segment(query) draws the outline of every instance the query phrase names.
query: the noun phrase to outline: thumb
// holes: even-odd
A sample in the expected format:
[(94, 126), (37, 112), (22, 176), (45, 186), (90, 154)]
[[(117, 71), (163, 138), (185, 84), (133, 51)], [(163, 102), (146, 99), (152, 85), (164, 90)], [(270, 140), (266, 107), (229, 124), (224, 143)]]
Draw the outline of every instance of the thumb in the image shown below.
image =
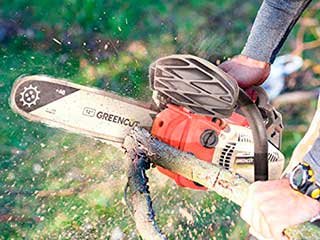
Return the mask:
[(229, 72), (227, 71), (230, 71), (232, 67), (232, 64), (229, 59), (228, 61), (226, 61), (222, 63), (219, 65), (218, 66), (218, 67), (227, 73)]

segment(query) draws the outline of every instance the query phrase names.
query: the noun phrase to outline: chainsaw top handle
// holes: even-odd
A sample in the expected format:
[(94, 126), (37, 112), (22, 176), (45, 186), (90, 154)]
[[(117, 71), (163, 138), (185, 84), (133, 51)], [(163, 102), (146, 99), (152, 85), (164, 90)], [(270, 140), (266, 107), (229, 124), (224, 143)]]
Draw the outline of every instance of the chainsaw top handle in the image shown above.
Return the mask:
[(254, 143), (254, 181), (263, 181), (268, 180), (268, 138), (264, 122), (260, 111), (257, 106), (245, 92), (244, 90), (240, 89), (237, 103), (243, 115), (245, 116), (249, 123), (250, 128), (252, 131)]
[(193, 112), (210, 116), (217, 118), (228, 118), (234, 111), (238, 105), (242, 113), (247, 119), (253, 135), (254, 143), (254, 172), (255, 180), (268, 180), (268, 137), (264, 121), (260, 111), (255, 102), (240, 88), (234, 79), (218, 67), (204, 59), (190, 55), (173, 55), (161, 58), (151, 64), (149, 73), (150, 83), (150, 87), (155, 91), (154, 99), (160, 111), (169, 103), (185, 107)]

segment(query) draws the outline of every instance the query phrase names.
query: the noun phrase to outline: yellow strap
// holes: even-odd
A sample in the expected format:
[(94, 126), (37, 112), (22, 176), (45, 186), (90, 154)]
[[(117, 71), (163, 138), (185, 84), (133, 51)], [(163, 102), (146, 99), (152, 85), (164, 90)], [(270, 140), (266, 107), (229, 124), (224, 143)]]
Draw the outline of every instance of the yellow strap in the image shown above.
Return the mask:
[(319, 188), (314, 190), (313, 190), (311, 194), (311, 197), (314, 199), (318, 199), (320, 196), (320, 189)]

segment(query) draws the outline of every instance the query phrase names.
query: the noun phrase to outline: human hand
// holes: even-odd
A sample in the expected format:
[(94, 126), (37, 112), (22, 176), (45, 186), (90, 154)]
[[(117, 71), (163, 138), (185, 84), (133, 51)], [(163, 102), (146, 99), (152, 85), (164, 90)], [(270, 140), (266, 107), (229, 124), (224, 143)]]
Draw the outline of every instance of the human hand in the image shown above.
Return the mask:
[(288, 227), (308, 221), (320, 213), (320, 203), (313, 199), (300, 193), (295, 191), (290, 187), (288, 179), (281, 179), (283, 180), (278, 180), (262, 182), (255, 182), (250, 187), (248, 196), (241, 209), (241, 216), (250, 226), (249, 232), (260, 240), (272, 239), (279, 240), (289, 239), (283, 235), (283, 230)]
[(219, 67), (231, 76), (237, 81), (239, 86), (244, 89), (254, 86), (260, 85), (266, 80), (270, 73), (270, 64), (268, 63), (256, 60), (243, 55), (239, 55), (234, 57), (230, 60), (226, 61), (219, 65)]

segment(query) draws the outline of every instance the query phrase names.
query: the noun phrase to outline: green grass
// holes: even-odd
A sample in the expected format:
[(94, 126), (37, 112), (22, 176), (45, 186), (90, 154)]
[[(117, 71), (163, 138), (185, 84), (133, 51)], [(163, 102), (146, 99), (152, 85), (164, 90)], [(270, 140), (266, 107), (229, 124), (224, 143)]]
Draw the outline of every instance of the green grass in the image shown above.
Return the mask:
[[(151, 92), (148, 87), (148, 66), (155, 58), (175, 53), (191, 53), (215, 61), (239, 53), (244, 43), (258, 6), (257, 2), (252, 0), (241, 2), (236, 0), (220, 1), (191, 0), (186, 2), (178, 1), (115, 1), (91, 0), (79, 1), (71, 0), (63, 1), (5, 0), (1, 2), (0, 18), (19, 22), (20, 30), (30, 30), (32, 34), (15, 35), (0, 44), (0, 153), (0, 215), (7, 214), (26, 217), (24, 221), (0, 222), (0, 239), (105, 239), (109, 239), (115, 229), (120, 228), (129, 239), (138, 239), (134, 224), (125, 205), (123, 191), (126, 181), (126, 164), (121, 153), (109, 146), (85, 137), (49, 128), (41, 124), (29, 122), (11, 111), (8, 101), (11, 87), (15, 79), (22, 75), (35, 74), (45, 74), (68, 79), (74, 82), (117, 92), (117, 93), (146, 101), (150, 100)], [(154, 169), (150, 173), (150, 185), (159, 224), (171, 239), (246, 239), (247, 227), (239, 217), (239, 208), (213, 193), (198, 192), (180, 188)], [(294, 147), (303, 136), (303, 132), (291, 131), (284, 134), (283, 151), (288, 159)], [(82, 189), (71, 196), (35, 197), (38, 191), (56, 191), (64, 189)], [(300, 112), (304, 114), (310, 110), (310, 104), (296, 115), (286, 117), (285, 122), (288, 126), (307, 125), (309, 120), (299, 117)], [(21, 154), (11, 154), (12, 150), (19, 150)], [(40, 222), (32, 221), (35, 217), (40, 218)], [(99, 40), (112, 45), (99, 44)], [(57, 44), (53, 39), (60, 41), (61, 45)]]
[[(125, 205), (123, 197), (123, 190), (126, 181), (125, 172), (125, 163), (121, 154), (111, 147), (88, 138), (62, 132), (58, 130), (49, 128), (43, 125), (29, 122), (12, 112), (7, 101), (13, 81), (22, 74), (44, 73), (60, 77), (66, 77), (78, 83), (102, 87), (99, 83), (99, 79), (108, 76), (112, 76), (110, 85), (105, 87), (125, 95), (136, 96), (146, 99), (151, 96), (144, 90), (147, 86), (147, 66), (140, 64), (129, 69), (128, 66), (137, 64), (135, 58), (125, 53), (101, 63), (96, 66), (89, 63), (84, 67), (80, 68), (79, 61), (72, 57), (62, 65), (58, 64), (59, 54), (30, 49), (19, 51), (20, 43), (12, 43), (1, 49), (1, 64), (6, 67), (1, 70), (3, 75), (1, 97), (4, 103), (1, 107), (2, 116), (1, 121), (1, 145), (16, 148), (24, 152), (20, 155), (1, 154), (0, 197), (1, 213), (27, 217), (29, 221), (0, 223), (1, 239), (21, 239), (26, 238), (33, 239), (37, 238), (48, 239), (70, 239), (73, 235), (82, 240), (86, 237), (95, 238), (109, 238), (115, 228), (119, 227), (122, 231), (133, 239), (138, 239), (133, 222)], [(151, 177), (155, 174), (165, 183), (158, 187), (158, 181), (151, 181), (152, 194), (156, 195), (155, 204), (159, 223), (173, 239), (177, 237), (187, 239), (210, 235), (224, 238), (233, 231), (237, 222), (241, 222), (238, 216), (238, 209), (232, 204), (225, 201), (217, 201), (217, 195), (201, 193), (175, 187), (174, 183), (154, 172)], [(81, 187), (85, 184), (84, 190), (71, 196), (61, 197), (36, 197), (37, 191), (67, 189)], [(175, 206), (190, 211), (195, 221), (191, 224), (179, 213), (175, 211)], [(128, 86), (122, 83), (122, 76), (127, 76), (128, 72), (130, 79), (129, 84), (137, 84), (137, 88), (130, 92), (125, 91)], [(87, 74), (90, 68), (94, 68), (95, 72), (91, 79)], [(119, 82), (118, 88), (113, 88), (112, 81)], [(35, 217), (40, 218), (41, 222), (36, 223), (31, 219)], [(15, 190), (16, 194), (6, 193), (8, 189)], [(118, 68), (108, 68), (116, 64)], [(190, 209), (185, 207), (186, 204), (190, 205)], [(172, 226), (167, 226), (168, 220)]]

